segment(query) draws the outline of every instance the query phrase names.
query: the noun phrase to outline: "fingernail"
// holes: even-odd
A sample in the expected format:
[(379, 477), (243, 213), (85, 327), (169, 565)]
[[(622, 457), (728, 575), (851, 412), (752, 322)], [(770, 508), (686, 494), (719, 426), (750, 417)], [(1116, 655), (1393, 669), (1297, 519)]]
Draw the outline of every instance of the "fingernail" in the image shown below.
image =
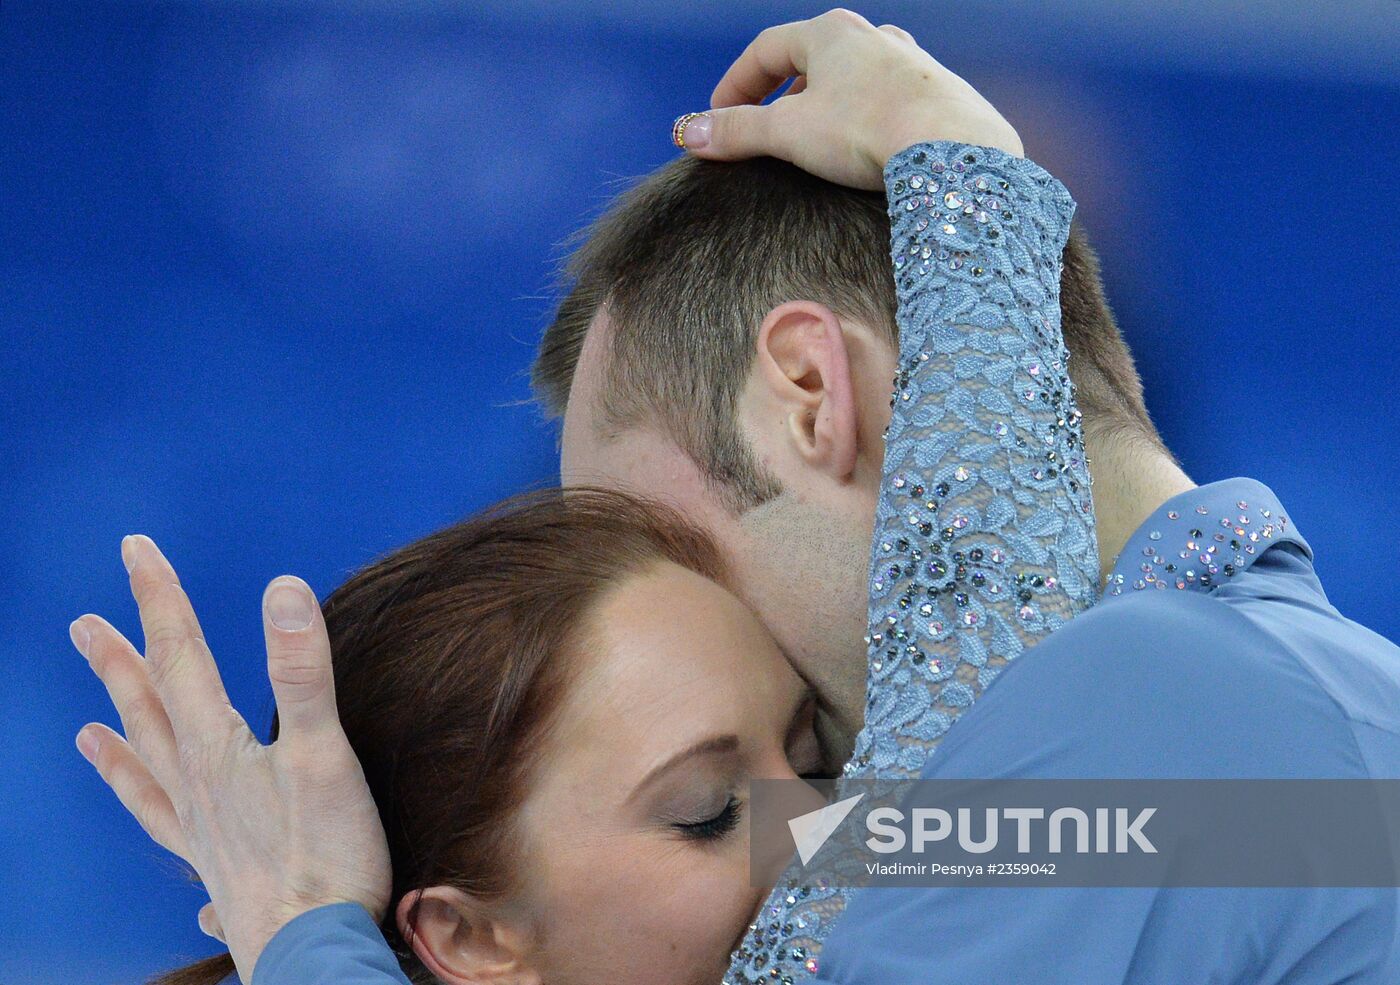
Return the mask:
[(123, 562), (129, 575), (132, 570), (135, 560), (134, 551), (134, 545), (135, 539), (134, 535), (125, 535), (121, 542), (121, 554)]
[(87, 659), (88, 653), (91, 638), (91, 633), (84, 623), (80, 619), (73, 621), (70, 625), (70, 637), (76, 649)]
[(708, 112), (696, 113), (692, 112), (677, 117), (673, 124), (673, 142), (680, 148), (691, 150), (704, 148), (710, 141), (712, 119)]
[(294, 581), (282, 581), (274, 584), (269, 590), (267, 600), (268, 613), (274, 625), (282, 630), (295, 631), (307, 628), (312, 620), (312, 608), (314, 600), (306, 589)]
[(91, 763), (95, 757), (99, 743), (95, 733), (91, 730), (83, 729), (76, 735), (76, 745), (81, 754)]

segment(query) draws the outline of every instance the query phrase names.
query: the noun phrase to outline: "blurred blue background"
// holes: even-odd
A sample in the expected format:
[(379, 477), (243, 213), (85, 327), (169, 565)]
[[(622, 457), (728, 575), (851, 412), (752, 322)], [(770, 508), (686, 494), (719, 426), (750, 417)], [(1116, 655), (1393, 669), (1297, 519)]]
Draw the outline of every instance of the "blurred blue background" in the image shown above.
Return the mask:
[[(124, 983), (222, 949), (195, 926), (203, 895), (143, 833), (73, 747), (74, 733), (91, 719), (120, 727), (101, 686), (66, 639), (69, 620), (94, 610), (140, 641), (117, 549), (124, 533), (148, 532), (170, 553), (199, 609), (234, 702), (262, 733), (271, 715), (258, 609), (263, 585), (280, 572), (299, 572), (323, 595), (363, 562), (510, 492), (554, 479), (555, 435), (529, 404), (524, 372), (552, 304), (545, 288), (558, 241), (600, 209), (619, 184), (670, 159), (669, 126), (675, 114), (705, 107), (716, 80), (761, 27), (822, 12), (824, 4), (652, 2), (37, 3), (9, 0), (0, 9), (0, 507), (12, 562), (0, 570), (3, 723), (11, 750), (0, 778), (0, 983)], [(875, 23), (893, 21), (988, 96), (1019, 129), (1030, 156), (1066, 182), (1101, 255), (1112, 301), (1140, 361), (1160, 429), (1198, 482), (1247, 473), (1272, 484), (1311, 541), (1334, 603), (1378, 632), (1400, 639), (1388, 529), (1400, 510), (1397, 385), (1397, 122), (1400, 118), (1400, 2), (1356, 0), (1344, 5), (1168, 4), (1130, 0), (856, 4)]]

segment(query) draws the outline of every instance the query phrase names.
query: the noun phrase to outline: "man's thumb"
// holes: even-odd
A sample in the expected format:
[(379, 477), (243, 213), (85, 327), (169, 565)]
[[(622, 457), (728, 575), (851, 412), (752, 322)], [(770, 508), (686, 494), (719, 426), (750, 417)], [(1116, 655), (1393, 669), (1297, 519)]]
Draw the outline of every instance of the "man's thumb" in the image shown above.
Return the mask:
[(273, 580), (266, 589), (263, 600), (264, 624), (269, 676), (278, 711), (278, 739), (289, 738), (294, 742), (300, 737), (324, 733), (325, 728), (338, 726), (339, 719), (335, 699), (330, 646), (320, 608), (310, 587), (298, 577), (284, 575)]

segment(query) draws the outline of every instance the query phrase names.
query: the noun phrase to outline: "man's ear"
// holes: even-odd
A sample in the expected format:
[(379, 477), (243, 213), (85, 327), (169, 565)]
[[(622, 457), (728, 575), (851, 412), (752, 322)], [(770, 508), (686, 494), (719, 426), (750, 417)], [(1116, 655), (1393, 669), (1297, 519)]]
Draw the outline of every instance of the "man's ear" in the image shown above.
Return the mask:
[(430, 972), (447, 985), (539, 985), (541, 978), (529, 964), (530, 942), (525, 928), (505, 918), (496, 907), (481, 902), (458, 889), (448, 886), (433, 886), (424, 890), (411, 924), (410, 917), (418, 892), (406, 893), (396, 906), (396, 918), (400, 932)]
[(765, 318), (758, 333), (754, 381), (759, 387), (762, 405), (783, 415), (792, 447), (805, 462), (839, 480), (846, 481), (855, 469), (859, 444), (856, 395), (853, 386), (850, 354), (840, 318), (828, 306), (808, 301), (790, 301), (773, 308)]

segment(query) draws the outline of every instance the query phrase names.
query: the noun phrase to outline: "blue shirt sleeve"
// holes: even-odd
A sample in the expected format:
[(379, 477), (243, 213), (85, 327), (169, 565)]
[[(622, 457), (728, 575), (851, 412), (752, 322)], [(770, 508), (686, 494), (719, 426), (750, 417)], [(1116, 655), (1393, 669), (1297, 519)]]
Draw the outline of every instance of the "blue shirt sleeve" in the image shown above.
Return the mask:
[[(900, 347), (871, 550), (866, 710), (846, 779), (916, 777), (952, 725), (1016, 657), (1095, 602), (1099, 567), (1088, 472), (1060, 324), (1059, 281), (1075, 203), (1064, 185), (1034, 162), (990, 146), (927, 140), (891, 156), (885, 171)], [(804, 883), (795, 863), (782, 878), (732, 960), (726, 983), (789, 981), (821, 973), (823, 940), (841, 917), (850, 889)]]
[(250, 985), (410, 985), (379, 928), (368, 911), (358, 903), (343, 902), (319, 907), (303, 912), (279, 929), (264, 949), (255, 966)]
[[(1367, 766), (1346, 716), (1297, 659), (1224, 602), (1200, 593), (1154, 592), (1103, 604), (1070, 623), (1009, 669), (949, 735), (922, 775), (932, 778), (1206, 778), (1367, 777)], [(823, 949), (823, 980), (848, 984), (901, 981), (1093, 983), (1213, 982), (1219, 985), (1381, 982), (1395, 932), (1396, 894), (1394, 888), (958, 888), (868, 889), (854, 895)]]

